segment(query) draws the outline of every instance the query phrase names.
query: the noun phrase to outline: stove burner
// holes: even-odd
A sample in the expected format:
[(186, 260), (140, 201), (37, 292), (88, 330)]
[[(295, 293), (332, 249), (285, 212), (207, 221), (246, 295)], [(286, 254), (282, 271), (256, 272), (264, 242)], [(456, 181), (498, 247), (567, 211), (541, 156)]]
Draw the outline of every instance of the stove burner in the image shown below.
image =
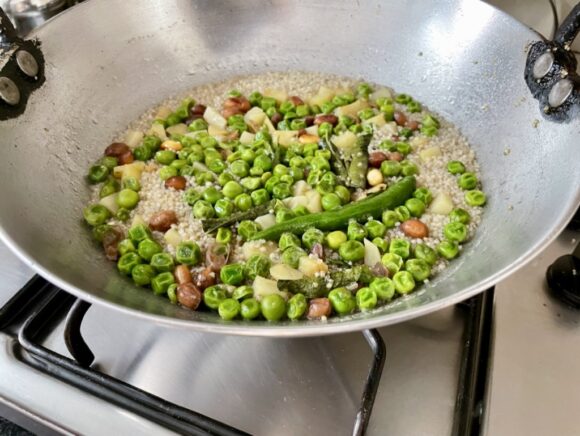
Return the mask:
[(580, 309), (580, 242), (572, 254), (561, 256), (551, 265), (548, 268), (546, 276), (550, 291), (555, 297), (567, 304), (575, 308)]

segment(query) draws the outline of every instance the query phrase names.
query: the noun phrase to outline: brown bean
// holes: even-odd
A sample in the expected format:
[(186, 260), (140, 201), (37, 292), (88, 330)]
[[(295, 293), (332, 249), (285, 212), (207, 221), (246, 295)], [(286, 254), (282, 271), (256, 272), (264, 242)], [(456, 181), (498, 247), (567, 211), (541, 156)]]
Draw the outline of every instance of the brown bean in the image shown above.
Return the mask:
[(214, 271), (213, 272), (211, 268), (207, 267), (193, 275), (193, 282), (200, 290), (204, 290), (208, 287), (214, 285), (216, 281), (216, 275)]
[(309, 305), (307, 313), (307, 318), (312, 320), (313, 319), (319, 319), (324, 316), (326, 317), (330, 316), (331, 312), (331, 306), (330, 302), (328, 298), (316, 298), (309, 301)]
[(199, 289), (192, 283), (185, 283), (177, 286), (176, 293), (177, 299), (179, 303), (183, 306), (193, 310), (197, 309), (202, 299), (202, 295)]
[(224, 110), (232, 108), (232, 109), (236, 109), (240, 113), (244, 113), (248, 111), (251, 107), (251, 105), (248, 100), (244, 97), (233, 97), (226, 99), (223, 105)]
[(105, 255), (108, 260), (115, 261), (118, 259), (118, 244), (123, 238), (123, 231), (118, 227), (112, 227), (107, 230), (103, 236), (102, 244), (105, 252)]
[(105, 150), (104, 154), (107, 156), (118, 157), (128, 152), (130, 152), (130, 148), (127, 144), (123, 143), (111, 143)]
[(295, 107), (296, 106), (303, 105), (304, 103), (304, 102), (300, 97), (296, 96), (290, 96), (289, 99)]
[(177, 223), (177, 217), (174, 211), (170, 210), (165, 210), (157, 213), (152, 216), (149, 222), (149, 228), (155, 231), (165, 232), (170, 229), (171, 225)]
[(387, 156), (387, 158), (388, 160), (399, 161), (399, 162), (403, 160), (404, 158), (404, 156), (399, 152), (390, 152)]
[(389, 277), (389, 271), (381, 262), (377, 262), (371, 269), (371, 273), (376, 277)]
[(312, 254), (320, 259), (324, 260), (325, 256), (324, 253), (324, 249), (321, 243), (316, 243), (312, 245), (311, 254)]
[(205, 257), (207, 266), (210, 270), (215, 272), (219, 272), (224, 265), (226, 264), (229, 257), (229, 248), (221, 244), (215, 244), (210, 245), (207, 249)]
[(119, 166), (120, 165), (124, 165), (132, 163), (134, 160), (133, 152), (129, 151), (117, 157)]
[(427, 226), (421, 221), (417, 219), (410, 219), (401, 223), (400, 228), (406, 236), (413, 238), (426, 238), (429, 234), (429, 230)]
[(276, 125), (281, 121), (283, 120), (283, 116), (280, 113), (276, 112), (272, 115), (271, 120), (271, 122), (275, 125)]
[(413, 120), (408, 120), (406, 124), (406, 127), (413, 131), (417, 130), (419, 128), (419, 124), (417, 121)]
[(176, 267), (174, 271), (174, 275), (177, 282), (179, 284), (191, 283), (193, 280), (191, 273), (187, 265), (185, 265), (181, 264)]
[(187, 180), (182, 176), (175, 176), (168, 178), (165, 182), (165, 187), (168, 188), (172, 188), (176, 190), (183, 190), (186, 188)]
[(407, 120), (407, 118), (404, 113), (403, 113), (399, 111), (395, 111), (394, 114), (394, 119), (397, 125), (402, 126), (404, 126)]
[(313, 115), (309, 115), (305, 117), (304, 116), (304, 121), (307, 127), (313, 126), (315, 118)]
[(369, 165), (373, 167), (378, 168), (380, 167), (383, 161), (387, 160), (387, 154), (381, 151), (374, 151), (369, 154), (369, 158), (368, 161)]
[(227, 107), (229, 108), (224, 108), (221, 113), (223, 117), (227, 119), (234, 115), (237, 115), (242, 113), (242, 112), (239, 107)]
[(320, 114), (322, 115), (317, 115), (314, 120), (314, 125), (319, 125), (325, 122), (327, 122), (334, 126), (338, 123), (338, 117), (332, 114)]
[(205, 105), (201, 104), (195, 104), (194, 106), (190, 108), (190, 115), (195, 116), (203, 116), (204, 113), (206, 109), (207, 109)]

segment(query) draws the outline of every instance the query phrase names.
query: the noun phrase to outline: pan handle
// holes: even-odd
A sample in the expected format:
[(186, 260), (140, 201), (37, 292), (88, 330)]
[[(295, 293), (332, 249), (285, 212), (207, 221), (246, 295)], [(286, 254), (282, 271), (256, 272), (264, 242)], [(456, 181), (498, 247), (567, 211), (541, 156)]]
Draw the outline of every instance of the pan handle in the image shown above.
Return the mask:
[(570, 47), (580, 30), (580, 3), (578, 3), (561, 24), (555, 34), (553, 42), (549, 40), (537, 41), (529, 47), (524, 76), (527, 84), (532, 94), (539, 102), (540, 109), (545, 118), (553, 121), (566, 122), (578, 116), (580, 109), (580, 76), (576, 73), (577, 61), (575, 56)]
[(0, 121), (16, 117), (23, 113), (30, 94), (44, 83), (44, 59), (40, 47), (40, 43), (36, 40), (24, 40), (19, 37), (14, 27), (4, 11), (0, 7)]

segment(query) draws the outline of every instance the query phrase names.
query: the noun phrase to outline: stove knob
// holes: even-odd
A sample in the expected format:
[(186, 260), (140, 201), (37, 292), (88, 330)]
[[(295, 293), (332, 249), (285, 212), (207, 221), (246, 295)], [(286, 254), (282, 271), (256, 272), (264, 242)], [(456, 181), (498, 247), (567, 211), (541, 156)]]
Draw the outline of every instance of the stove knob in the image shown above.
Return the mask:
[(575, 308), (580, 308), (580, 258), (574, 255), (564, 255), (557, 259), (548, 269), (546, 275), (549, 288), (552, 294), (561, 301)]

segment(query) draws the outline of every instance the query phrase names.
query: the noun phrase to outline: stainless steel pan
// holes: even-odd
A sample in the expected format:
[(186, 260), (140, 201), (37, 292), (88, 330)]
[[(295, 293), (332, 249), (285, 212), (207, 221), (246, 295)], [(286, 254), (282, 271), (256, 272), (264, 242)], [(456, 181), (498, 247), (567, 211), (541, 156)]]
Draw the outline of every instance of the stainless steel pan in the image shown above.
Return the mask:
[[(527, 48), (540, 36), (487, 4), (466, 0), (426, 1), (286, 1), (92, 0), (49, 22), (34, 35), (40, 39), (45, 61), (45, 83), (29, 95), (23, 115), (0, 123), (0, 237), (25, 261), (40, 274), (80, 298), (160, 322), (212, 332), (286, 337), (329, 334), (393, 324), (448, 306), (484, 290), (525, 264), (558, 234), (580, 202), (580, 120), (557, 124), (544, 118), (524, 79)], [(491, 197), (475, 240), (466, 245), (460, 259), (421, 291), (371, 313), (325, 322), (260, 323), (224, 322), (212, 314), (181, 309), (121, 278), (92, 242), (81, 222), (81, 211), (90, 193), (82, 180), (89, 163), (95, 160), (114, 134), (160, 100), (198, 84), (256, 71), (297, 69), (327, 72), (363, 78), (395, 87), (396, 91), (409, 93), (459, 126), (474, 146), (482, 169), (483, 183)], [(523, 288), (520, 298), (528, 298)]]

